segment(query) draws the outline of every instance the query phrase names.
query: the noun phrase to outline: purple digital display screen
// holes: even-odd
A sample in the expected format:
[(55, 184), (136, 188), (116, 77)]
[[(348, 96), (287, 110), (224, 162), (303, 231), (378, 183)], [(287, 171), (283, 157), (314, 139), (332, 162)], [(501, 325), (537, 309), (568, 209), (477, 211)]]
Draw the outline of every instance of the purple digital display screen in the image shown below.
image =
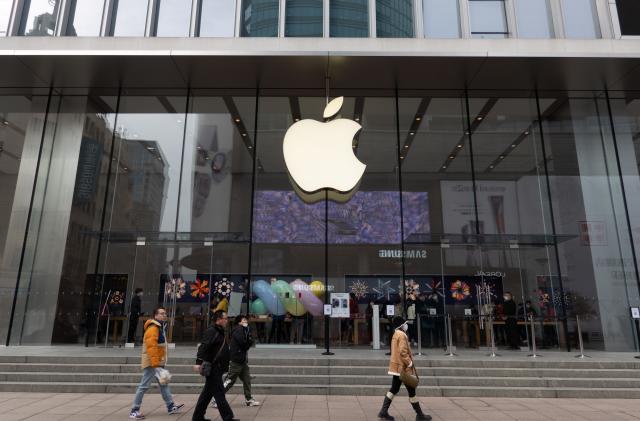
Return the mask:
[[(329, 202), (328, 217), (328, 243), (341, 244), (400, 244), (401, 233), (400, 226), (400, 196), (398, 192), (390, 191), (359, 191), (346, 203)], [(307, 244), (324, 243), (325, 229), (325, 203), (305, 204), (293, 191), (274, 191), (266, 190), (256, 192), (254, 203), (255, 210), (254, 215), (253, 241), (257, 243), (298, 243)], [(428, 192), (403, 192), (404, 239), (414, 233), (430, 233)]]

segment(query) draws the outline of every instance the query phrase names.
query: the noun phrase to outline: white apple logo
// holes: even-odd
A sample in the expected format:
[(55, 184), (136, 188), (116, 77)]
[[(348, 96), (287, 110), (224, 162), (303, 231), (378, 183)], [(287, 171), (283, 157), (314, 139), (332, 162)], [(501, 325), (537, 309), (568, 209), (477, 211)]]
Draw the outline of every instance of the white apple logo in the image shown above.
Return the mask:
[[(295, 123), (286, 132), (283, 143), (283, 151), (285, 163), (289, 173), (295, 184), (304, 192), (310, 194), (322, 189), (331, 189), (341, 193), (351, 192), (358, 184), (365, 170), (366, 166), (354, 155), (352, 145), (354, 136), (362, 129), (361, 125), (351, 120), (341, 118), (326, 122), (321, 122), (309, 119), (305, 119)], [(338, 97), (330, 102), (325, 108), (323, 115), (325, 119), (335, 116), (341, 108), (343, 103), (343, 97)]]

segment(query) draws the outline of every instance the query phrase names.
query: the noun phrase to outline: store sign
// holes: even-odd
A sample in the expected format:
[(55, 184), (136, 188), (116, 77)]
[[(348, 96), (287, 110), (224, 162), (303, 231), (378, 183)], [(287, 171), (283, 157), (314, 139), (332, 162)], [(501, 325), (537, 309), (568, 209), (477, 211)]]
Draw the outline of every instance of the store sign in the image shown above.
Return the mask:
[[(353, 140), (355, 136), (363, 127), (356, 122), (348, 119), (339, 118), (326, 122), (321, 122), (309, 119), (299, 121), (292, 125), (286, 132), (283, 143), (283, 154), (287, 169), (295, 185), (304, 193), (310, 194), (323, 189), (329, 189), (342, 193), (348, 193), (354, 190), (358, 184), (367, 166), (359, 161), (353, 151)], [(339, 97), (330, 102), (325, 108), (323, 115), (325, 119), (333, 118), (341, 109), (343, 102), (343, 97)]]
[(378, 249), (378, 255), (380, 258), (399, 259), (403, 257), (403, 254), (405, 259), (427, 259), (428, 255), (426, 250), (411, 250), (391, 249)]

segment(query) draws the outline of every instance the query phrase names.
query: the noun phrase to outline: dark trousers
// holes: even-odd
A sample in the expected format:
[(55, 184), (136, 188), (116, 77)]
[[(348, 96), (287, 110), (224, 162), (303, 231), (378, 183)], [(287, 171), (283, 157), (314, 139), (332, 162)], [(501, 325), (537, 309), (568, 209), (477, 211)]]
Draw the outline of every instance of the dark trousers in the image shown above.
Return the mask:
[(222, 374), (219, 370), (215, 370), (210, 376), (206, 377), (204, 386), (196, 404), (192, 418), (193, 421), (201, 421), (205, 420), (205, 414), (208, 406), (212, 398), (215, 399), (221, 417), (223, 421), (228, 421), (234, 418), (234, 415), (225, 397), (225, 391), (222, 379)]
[[(393, 376), (392, 381), (392, 385), (390, 389), (390, 392), (394, 395), (396, 395), (399, 391), (402, 384), (402, 381), (401, 381), (399, 376)], [(412, 397), (416, 396), (416, 389), (405, 385), (406, 388), (408, 393), (409, 397)]]
[(512, 317), (508, 317), (505, 322), (505, 326), (508, 340), (511, 348), (518, 348), (520, 343), (518, 328), (516, 319)]
[(131, 315), (129, 319), (129, 325), (128, 329), (127, 342), (130, 343), (134, 343), (135, 341), (135, 335), (137, 328), (139, 318), (140, 317)]

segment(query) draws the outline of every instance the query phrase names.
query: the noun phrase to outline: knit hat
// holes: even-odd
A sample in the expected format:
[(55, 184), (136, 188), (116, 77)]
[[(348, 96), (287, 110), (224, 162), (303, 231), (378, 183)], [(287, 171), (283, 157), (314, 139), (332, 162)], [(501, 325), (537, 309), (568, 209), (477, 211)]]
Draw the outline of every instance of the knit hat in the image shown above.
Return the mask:
[(399, 316), (394, 316), (392, 320), (392, 325), (395, 330), (407, 322), (406, 321), (403, 317)]

